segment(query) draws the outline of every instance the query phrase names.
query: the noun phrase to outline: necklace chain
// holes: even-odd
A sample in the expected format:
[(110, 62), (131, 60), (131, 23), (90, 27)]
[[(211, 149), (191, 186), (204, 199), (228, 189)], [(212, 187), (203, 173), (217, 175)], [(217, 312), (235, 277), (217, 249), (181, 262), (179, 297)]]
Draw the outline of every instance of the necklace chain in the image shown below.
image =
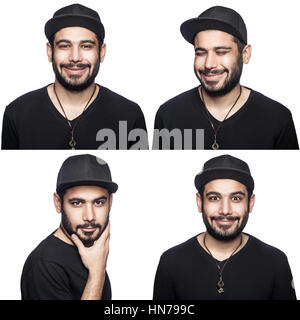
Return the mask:
[(222, 267), (218, 264), (216, 257), (215, 259), (211, 252), (208, 248), (206, 244), (206, 237), (207, 233), (205, 233), (203, 241), (204, 246), (207, 251), (213, 259), (215, 262), (219, 272), (219, 280), (217, 283), (217, 292), (221, 294), (225, 292), (224, 289), (224, 284), (225, 286), (223, 279), (223, 271), (230, 259), (234, 254), (240, 247), (242, 243), (243, 239), (242, 234), (241, 235), (240, 243), (239, 244), (236, 248), (226, 260)]
[(212, 149), (217, 150), (215, 149), (219, 149), (219, 145), (217, 142), (217, 134), (221, 127), (224, 121), (225, 121), (232, 110), (237, 103), (240, 98), (242, 92), (242, 88), (240, 84), (240, 91), (238, 96), (234, 103), (229, 110), (224, 118), (220, 123), (217, 128), (216, 130), (209, 114), (209, 112), (206, 106), (205, 99), (204, 101), (204, 96), (202, 90), (202, 85), (200, 88), (200, 92), (201, 98), (203, 102), (210, 124), (214, 132), (214, 142), (212, 146)]
[(87, 108), (95, 93), (96, 89), (96, 84), (94, 85), (94, 89), (83, 110), (79, 116), (78, 117), (73, 127), (72, 126), (71, 121), (68, 119), (64, 109), (58, 96), (56, 91), (55, 84), (56, 83), (53, 83), (53, 87), (56, 98), (62, 110), (66, 120), (68, 124), (71, 129), (71, 139), (69, 142), (69, 147), (70, 145), (71, 149), (75, 149), (76, 143), (75, 139), (74, 138), (74, 133), (75, 129), (81, 118), (84, 112)]

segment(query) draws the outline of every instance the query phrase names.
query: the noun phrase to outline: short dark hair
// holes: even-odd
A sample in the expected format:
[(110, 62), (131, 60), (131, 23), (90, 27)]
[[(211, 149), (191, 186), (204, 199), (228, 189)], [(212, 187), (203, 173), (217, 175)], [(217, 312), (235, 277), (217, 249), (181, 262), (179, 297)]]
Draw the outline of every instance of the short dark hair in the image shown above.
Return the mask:
[(233, 36), (233, 40), (237, 45), (239, 54), (241, 55), (243, 51), (244, 47), (245, 49), (246, 44), (239, 40), (237, 37)]

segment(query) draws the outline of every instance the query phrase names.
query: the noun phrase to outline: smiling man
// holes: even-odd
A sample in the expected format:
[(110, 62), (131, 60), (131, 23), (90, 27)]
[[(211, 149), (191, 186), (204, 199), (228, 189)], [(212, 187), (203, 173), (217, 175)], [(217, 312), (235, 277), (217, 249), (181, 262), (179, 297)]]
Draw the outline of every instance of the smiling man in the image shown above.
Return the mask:
[[(95, 79), (99, 71), (100, 65), (104, 60), (106, 52), (106, 46), (104, 42), (105, 32), (104, 27), (97, 12), (79, 4), (74, 4), (58, 10), (45, 26), (45, 34), (48, 40), (47, 47), (48, 60), (52, 65), (55, 76), (55, 82), (38, 90), (25, 94), (14, 101), (6, 108), (3, 119), (2, 140), (2, 149), (98, 149), (103, 145), (110, 149), (126, 149), (130, 148), (143, 149), (148, 148), (146, 126), (143, 114), (139, 106), (135, 103), (115, 93), (101, 85), (95, 84)], [(142, 139), (129, 139), (128, 134), (135, 129), (140, 130)], [(114, 143), (108, 144), (104, 143), (108, 135)], [(121, 131), (122, 126), (126, 126), (126, 130)]]
[(27, 300), (106, 300), (111, 299), (111, 286), (106, 270), (106, 264), (109, 250), (110, 230), (109, 214), (112, 205), (113, 193), (117, 191), (118, 185), (112, 181), (109, 167), (103, 160), (91, 155), (86, 154), (70, 157), (63, 163), (58, 175), (56, 192), (54, 194), (54, 204), (57, 212), (61, 214), (61, 222), (59, 228), (39, 244), (28, 257), (23, 268), (21, 283), (22, 299)]
[(195, 55), (194, 62), (194, 72), (201, 85), (183, 93), (163, 104), (156, 113), (153, 149), (275, 149), (299, 149), (296, 133), (291, 113), (286, 107), (254, 90), (241, 85), (240, 80), (244, 64), (249, 64), (252, 48), (247, 42), (247, 29), (242, 17), (235, 11), (229, 8), (216, 6), (206, 10), (196, 18), (185, 21), (181, 26), (181, 32), (184, 38), (194, 46)]
[(195, 185), (198, 191), (196, 197), (198, 210), (202, 213), (203, 220), (206, 230), (185, 242), (168, 250), (161, 256), (156, 274), (154, 288), (154, 299), (203, 300), (251, 299), (258, 300), (295, 300), (296, 298), (292, 275), (286, 255), (278, 249), (264, 243), (253, 236), (243, 232), (248, 220), (249, 214), (254, 207), (255, 197), (253, 193), (254, 182), (247, 163), (228, 154), (210, 159), (205, 163), (202, 171), (195, 178)]

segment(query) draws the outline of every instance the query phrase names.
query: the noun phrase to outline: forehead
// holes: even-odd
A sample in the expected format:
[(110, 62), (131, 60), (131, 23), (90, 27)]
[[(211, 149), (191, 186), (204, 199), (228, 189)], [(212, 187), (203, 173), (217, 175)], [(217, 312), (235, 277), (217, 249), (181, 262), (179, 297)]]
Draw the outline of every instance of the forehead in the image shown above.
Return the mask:
[(88, 29), (81, 27), (66, 27), (68, 28), (63, 28), (56, 32), (55, 37), (55, 41), (57, 41), (63, 39), (73, 41), (92, 40), (96, 42), (97, 38), (96, 34), (92, 31)]
[(101, 187), (97, 186), (76, 186), (66, 190), (65, 197), (68, 198), (73, 198), (75, 197), (83, 199), (95, 199), (104, 196), (108, 197), (108, 191), (105, 189)]
[(247, 193), (247, 189), (245, 185), (235, 180), (229, 179), (215, 179), (206, 184), (204, 189), (204, 193), (211, 192), (217, 192), (221, 194), (228, 194), (233, 193), (239, 191), (243, 191), (241, 192)]
[(219, 46), (225, 46), (223, 45), (231, 46), (235, 43), (231, 34), (218, 30), (206, 30), (200, 32), (195, 36), (194, 43), (195, 47), (199, 47), (207, 48)]

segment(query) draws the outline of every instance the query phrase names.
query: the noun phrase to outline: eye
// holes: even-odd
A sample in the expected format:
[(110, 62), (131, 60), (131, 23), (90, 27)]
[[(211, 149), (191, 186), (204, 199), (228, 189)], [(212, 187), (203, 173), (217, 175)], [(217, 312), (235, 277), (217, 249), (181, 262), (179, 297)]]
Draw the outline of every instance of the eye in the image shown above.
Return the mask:
[(212, 195), (214, 196), (210, 196), (207, 198), (211, 201), (216, 201), (220, 200), (220, 197), (216, 195)]
[(233, 201), (238, 202), (242, 200), (242, 197), (240, 196), (233, 196), (232, 199)]
[(61, 44), (57, 46), (59, 47), (57, 48), (61, 49), (65, 49), (70, 48), (70, 44)]
[(99, 207), (104, 205), (105, 204), (105, 200), (103, 199), (99, 199), (101, 200), (95, 200), (94, 204)]
[(93, 47), (93, 45), (89, 44), (84, 44), (80, 46), (84, 49), (92, 49)]
[(201, 57), (206, 55), (206, 52), (204, 51), (197, 51), (196, 50), (195, 55)]
[(224, 55), (228, 53), (230, 51), (226, 50), (218, 50), (216, 51), (217, 55)]
[(71, 205), (76, 206), (80, 206), (82, 203), (82, 201), (78, 200), (73, 200), (69, 203), (71, 203)]

